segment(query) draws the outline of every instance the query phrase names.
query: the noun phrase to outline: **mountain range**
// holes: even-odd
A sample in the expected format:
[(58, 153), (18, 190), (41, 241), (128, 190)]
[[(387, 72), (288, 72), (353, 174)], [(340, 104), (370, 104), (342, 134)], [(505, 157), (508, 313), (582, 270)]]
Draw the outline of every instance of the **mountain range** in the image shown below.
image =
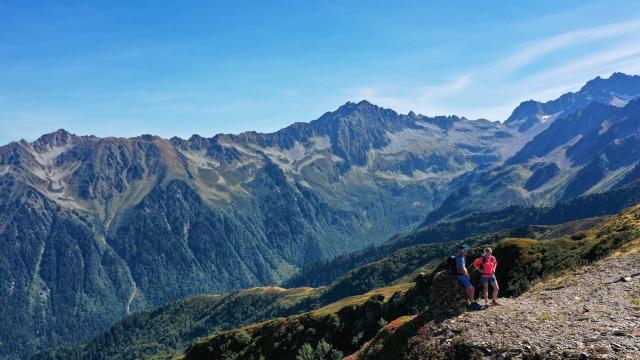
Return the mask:
[(623, 189), (640, 178), (639, 126), (640, 108), (640, 77), (616, 73), (607, 79), (595, 78), (578, 91), (545, 103), (527, 101), (518, 106), (504, 123), (450, 116), (429, 117), (412, 113), (406, 115), (365, 102), (349, 103), (308, 123), (297, 123), (272, 134), (249, 132), (236, 135), (163, 139), (149, 134), (133, 138), (100, 138), (93, 136), (77, 136), (61, 129), (31, 142), (19, 141), (0, 147), (0, 307), (2, 355), (11, 357), (87, 339), (128, 314), (195, 295), (282, 283), (307, 265), (380, 244), (397, 234), (459, 220), (474, 214), (515, 206), (549, 206), (585, 196)]

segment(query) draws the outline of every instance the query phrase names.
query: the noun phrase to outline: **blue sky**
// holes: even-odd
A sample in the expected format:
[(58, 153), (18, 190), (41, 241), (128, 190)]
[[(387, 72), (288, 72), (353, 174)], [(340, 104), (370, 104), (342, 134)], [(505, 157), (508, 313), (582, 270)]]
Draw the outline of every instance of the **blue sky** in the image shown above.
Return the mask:
[(274, 131), (296, 121), (310, 121), (348, 101), (366, 100), (405, 113), (411, 110), (426, 115), (451, 114), (502, 121), (519, 102), (528, 99), (549, 100), (569, 90), (577, 90), (588, 79), (618, 71), (640, 74), (640, 1), (538, 1), (527, 4), (511, 1), (463, 2), (447, 5), (424, 1), (160, 1), (38, 1), (3, 0), (0, 5), (0, 144), (19, 139), (33, 140), (42, 134), (62, 127), (76, 133), (103, 136), (134, 136), (145, 133), (183, 137), (249, 130)]

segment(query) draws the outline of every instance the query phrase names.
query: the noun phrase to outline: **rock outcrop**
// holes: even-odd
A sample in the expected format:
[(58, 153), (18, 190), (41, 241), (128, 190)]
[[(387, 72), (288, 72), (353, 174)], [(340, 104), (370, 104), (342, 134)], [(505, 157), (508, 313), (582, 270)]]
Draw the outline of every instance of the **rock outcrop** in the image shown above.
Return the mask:
[(464, 311), (467, 305), (466, 298), (466, 293), (464, 288), (460, 282), (446, 270), (442, 270), (435, 273), (429, 289), (429, 310), (434, 318), (441, 319), (457, 315)]

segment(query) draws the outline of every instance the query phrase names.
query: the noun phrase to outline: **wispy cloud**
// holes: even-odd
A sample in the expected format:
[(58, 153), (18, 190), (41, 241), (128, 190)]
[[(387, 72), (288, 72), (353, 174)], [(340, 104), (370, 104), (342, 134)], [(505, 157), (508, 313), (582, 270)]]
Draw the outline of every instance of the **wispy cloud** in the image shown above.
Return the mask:
[[(600, 26), (578, 29), (523, 43), (505, 57), (460, 74), (443, 83), (410, 87), (389, 87), (374, 85), (358, 87), (344, 90), (354, 100), (365, 98), (377, 103), (405, 112), (411, 110), (430, 115), (455, 113), (473, 118), (488, 118), (492, 120), (504, 120), (519, 102), (532, 98), (543, 101), (554, 98), (567, 91), (576, 90), (590, 78), (600, 75), (608, 75), (616, 71), (636, 73), (640, 70), (640, 19), (635, 19)], [(537, 63), (553, 55), (561, 55), (552, 62)], [(590, 51), (579, 46), (589, 44)], [(531, 65), (538, 65), (530, 69), (526, 69)]]
[(447, 82), (435, 85), (429, 85), (423, 86), (418, 88), (417, 91), (421, 99), (426, 100), (435, 99), (440, 97), (458, 93), (460, 91), (465, 89), (470, 84), (471, 80), (471, 75), (467, 74), (462, 74), (451, 80)]
[(299, 95), (298, 91), (294, 89), (284, 89), (286, 90), (282, 90), (282, 94), (288, 97), (298, 97)]
[[(599, 74), (609, 74), (616, 71), (625, 71), (630, 72), (637, 71), (638, 66), (632, 66), (635, 64), (640, 66), (640, 41), (610, 48), (600, 52), (588, 54), (556, 67), (541, 71), (521, 79), (521, 83), (538, 84), (539, 90), (530, 96), (539, 96), (543, 99), (576, 87), (584, 83), (587, 77), (592, 77)], [(558, 89), (553, 88), (554, 83)]]
[(351, 100), (355, 100), (366, 99), (375, 103), (390, 107), (402, 112), (415, 111), (422, 111), (428, 109), (429, 114), (454, 114), (448, 108), (438, 105), (440, 101), (464, 91), (471, 83), (472, 79), (471, 75), (463, 74), (443, 83), (419, 86), (419, 87), (407, 89), (399, 86), (394, 87), (390, 86), (364, 86), (344, 89), (344, 91)]
[(640, 18), (634, 20), (621, 22), (600, 26), (566, 32), (557, 35), (523, 44), (521, 48), (513, 54), (496, 64), (496, 69), (507, 72), (515, 71), (550, 53), (566, 48), (601, 40), (630, 34), (640, 32)]

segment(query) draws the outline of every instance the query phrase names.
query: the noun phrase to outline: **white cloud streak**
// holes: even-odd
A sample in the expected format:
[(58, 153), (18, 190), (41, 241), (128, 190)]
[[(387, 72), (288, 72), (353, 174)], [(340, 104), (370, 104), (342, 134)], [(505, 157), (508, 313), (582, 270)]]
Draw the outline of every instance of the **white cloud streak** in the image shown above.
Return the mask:
[[(445, 114), (457, 114), (475, 118), (487, 118), (493, 120), (505, 120), (518, 103), (531, 98), (542, 101), (554, 98), (565, 92), (578, 90), (586, 81), (596, 76), (606, 76), (616, 71), (635, 73), (640, 71), (640, 40), (640, 19), (632, 20), (570, 31), (522, 44), (517, 50), (503, 59), (460, 74), (445, 83), (414, 87), (409, 90), (404, 87), (364, 86), (344, 91), (354, 100), (364, 99), (405, 112), (412, 110), (430, 115)], [(572, 50), (581, 45), (594, 45), (590, 51), (573, 51), (565, 55), (562, 61), (540, 69), (520, 72), (538, 61), (567, 50)]]
[(496, 64), (496, 68), (509, 72), (517, 70), (550, 53), (567, 48), (600, 40), (607, 39), (632, 33), (640, 32), (640, 18), (635, 20), (627, 21), (589, 28), (566, 32), (544, 39), (525, 43), (520, 50)]

